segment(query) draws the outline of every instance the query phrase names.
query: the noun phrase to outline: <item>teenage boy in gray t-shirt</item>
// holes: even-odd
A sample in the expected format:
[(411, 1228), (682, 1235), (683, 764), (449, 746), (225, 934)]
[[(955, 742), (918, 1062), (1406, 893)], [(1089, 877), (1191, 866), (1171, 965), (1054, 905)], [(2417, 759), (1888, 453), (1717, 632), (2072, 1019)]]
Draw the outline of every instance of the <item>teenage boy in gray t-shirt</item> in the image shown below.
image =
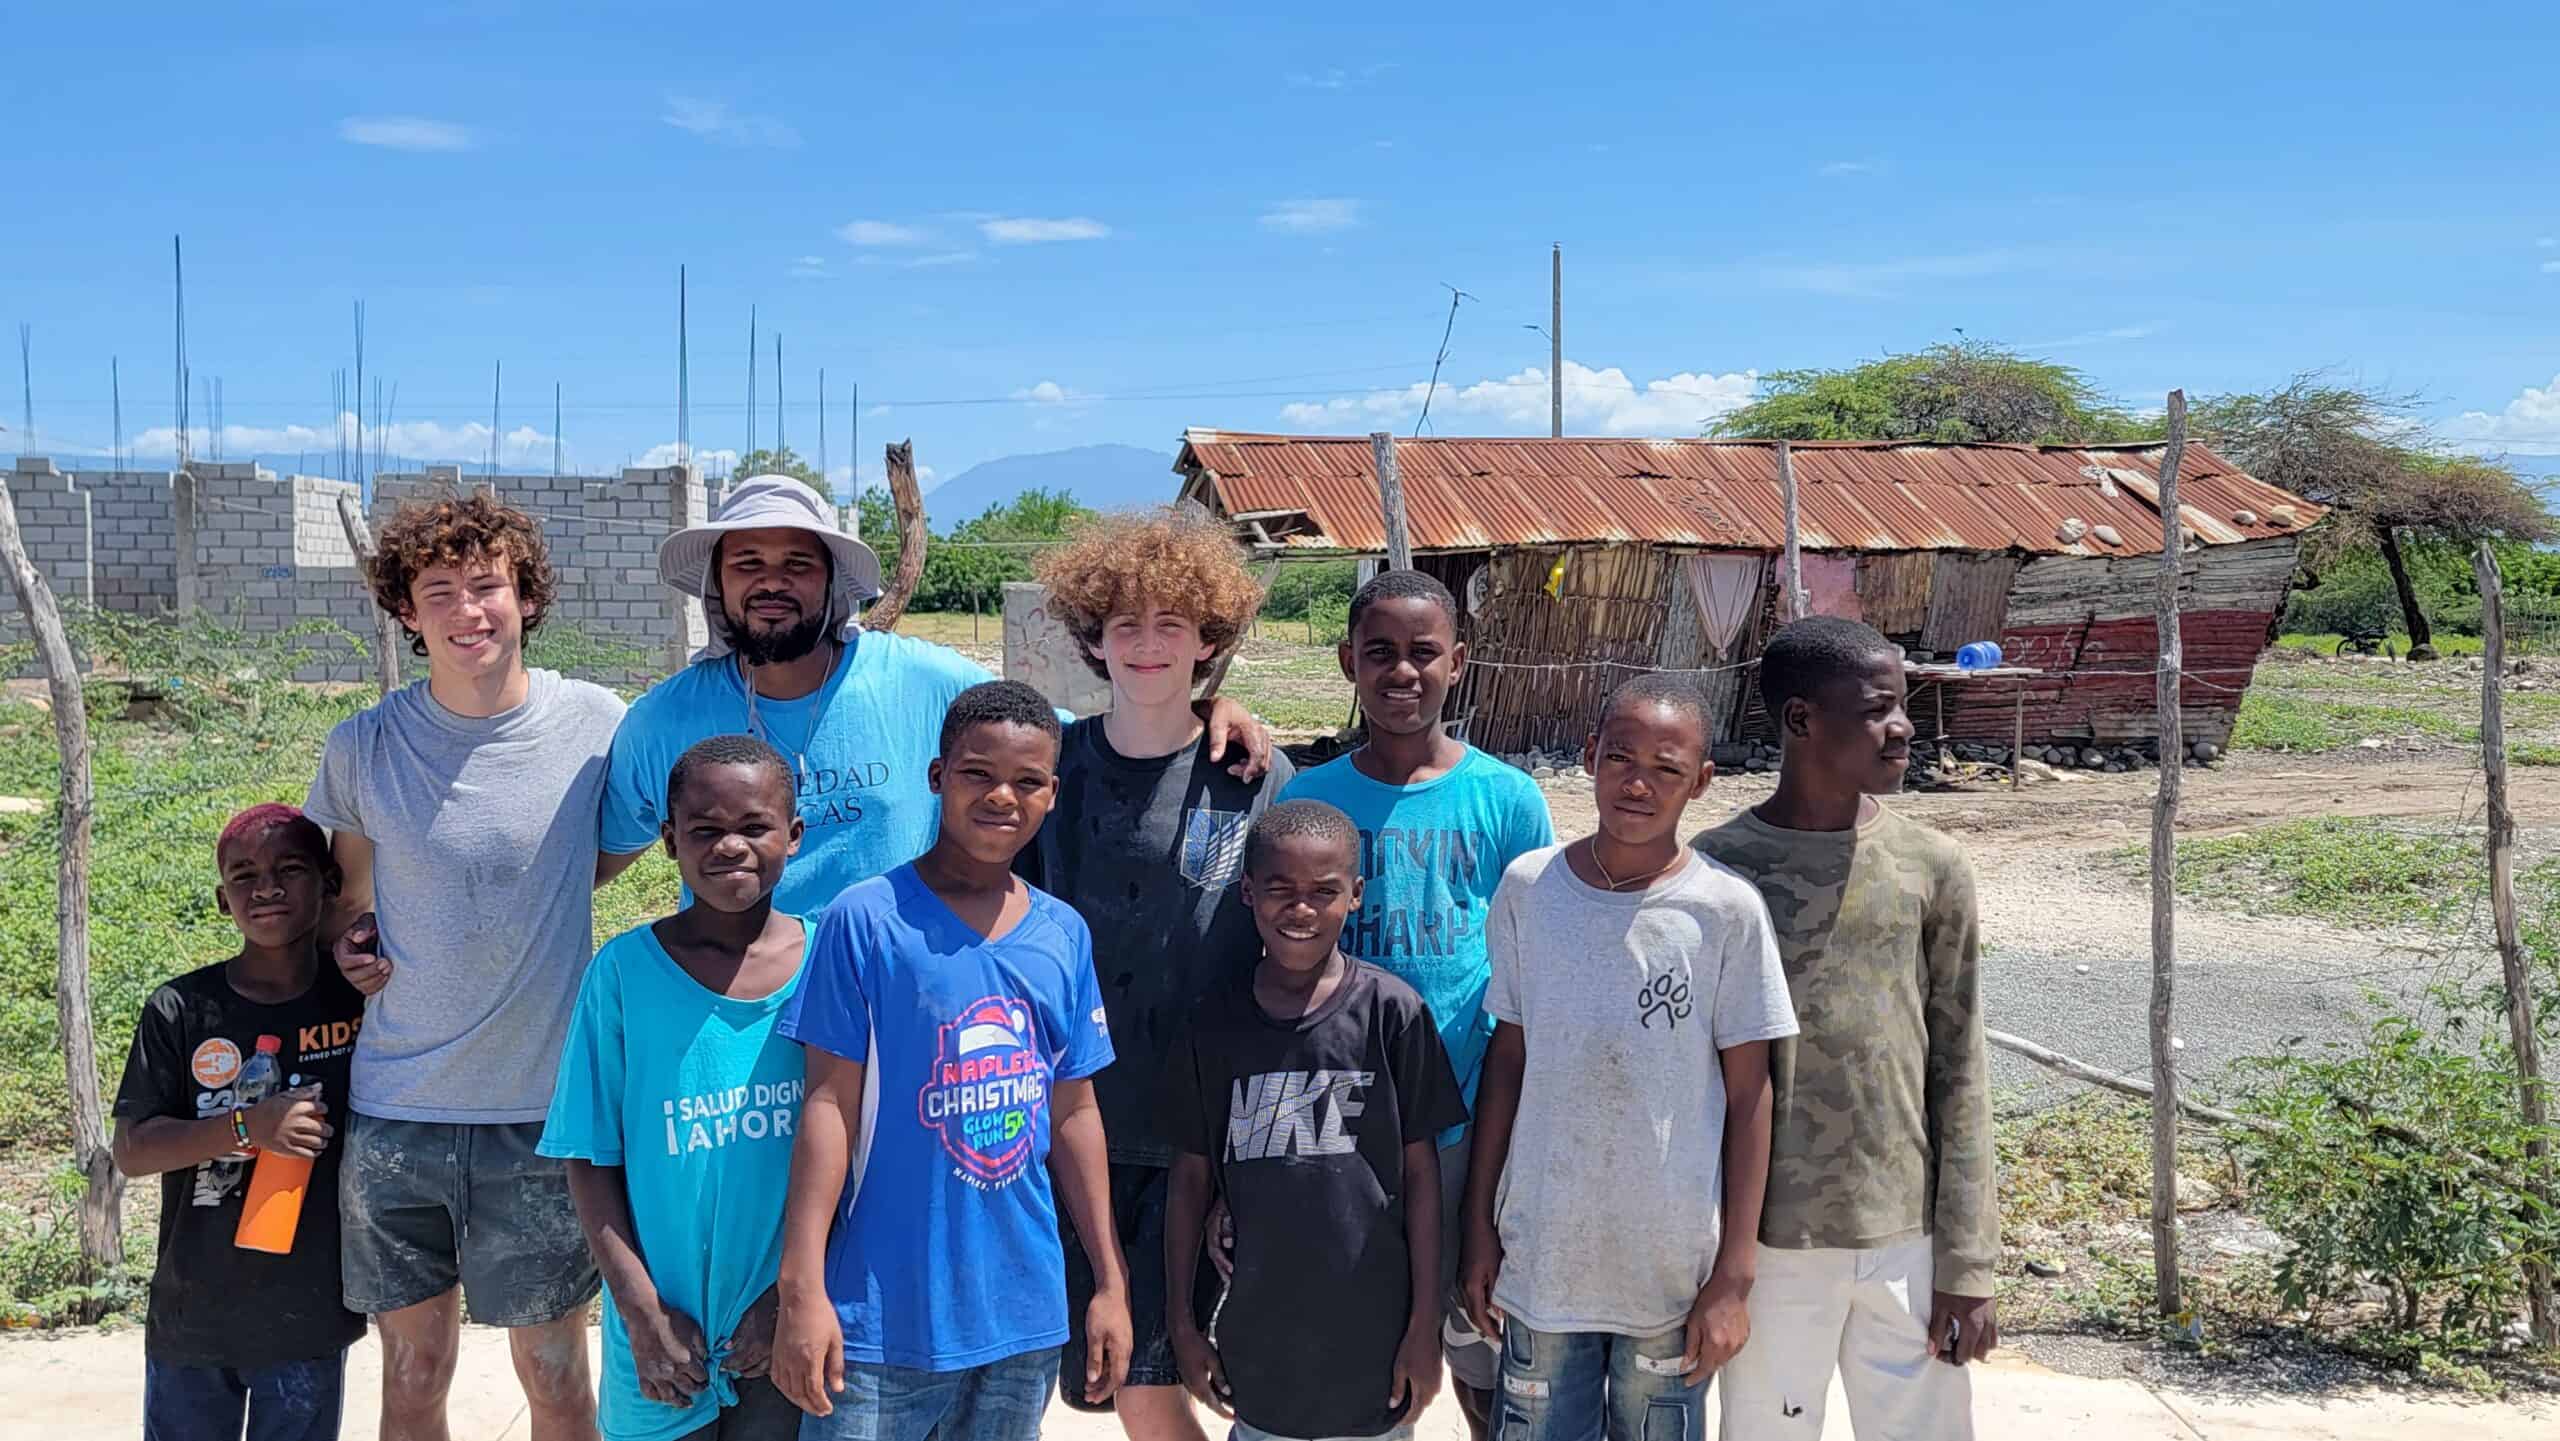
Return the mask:
[[(1769, 1042), (1797, 1030), (1765, 906), (1750, 883), (1679, 844), (1682, 811), (1711, 778), (1703, 698), (1684, 678), (1647, 674), (1615, 692), (1585, 750), (1600, 815), (1597, 835), (1525, 854), (1506, 870), (1487, 921), (1491, 979), (1485, 1007), (1497, 1022), (1480, 1085), (1464, 1222), (1463, 1297), (1480, 1331), (1502, 1335), (1498, 1435), (1535, 1441), (1605, 1434), (1614, 1441), (1650, 1434), (1661, 1407), (1683, 1412), (1687, 1435), (1703, 1435), (1707, 1381), (1743, 1344), (1770, 1150)], [(1505, 1164), (1515, 1149), (1531, 1161), (1516, 1170)]]
[(524, 666), (522, 643), (552, 601), (553, 581), (538, 523), (484, 494), (406, 507), (385, 527), (371, 576), (375, 602), (397, 617), (430, 674), (332, 731), (304, 810), (328, 830), (346, 882), (333, 921), (342, 971), (369, 998), (354, 1060), (339, 1198), (345, 1305), (378, 1318), (385, 1342), (383, 1438), (441, 1437), (464, 1300), (478, 1322), (507, 1327), (537, 1436), (593, 1438), (594, 1404), (585, 1345), (585, 1306), (598, 1284), (559, 1161), (536, 1156), (568, 1017), (592, 944), (592, 899), (606, 756), (624, 706), (603, 688)]

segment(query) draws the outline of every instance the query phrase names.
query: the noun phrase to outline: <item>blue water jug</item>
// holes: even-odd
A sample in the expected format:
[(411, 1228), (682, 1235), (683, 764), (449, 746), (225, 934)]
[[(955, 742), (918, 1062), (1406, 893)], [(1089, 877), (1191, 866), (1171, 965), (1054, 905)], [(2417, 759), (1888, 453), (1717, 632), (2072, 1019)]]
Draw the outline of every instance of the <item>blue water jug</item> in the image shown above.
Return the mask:
[(1961, 670), (1970, 671), (1986, 670), (1999, 667), (2002, 661), (2002, 650), (1996, 642), (1980, 641), (1963, 645), (1956, 654), (1956, 664)]

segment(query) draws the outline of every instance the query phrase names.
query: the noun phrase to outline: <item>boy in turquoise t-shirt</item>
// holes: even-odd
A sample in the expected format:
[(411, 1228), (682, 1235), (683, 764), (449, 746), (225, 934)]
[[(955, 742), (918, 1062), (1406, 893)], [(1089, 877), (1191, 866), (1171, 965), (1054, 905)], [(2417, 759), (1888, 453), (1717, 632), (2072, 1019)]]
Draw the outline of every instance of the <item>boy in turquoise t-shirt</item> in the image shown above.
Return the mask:
[[(1341, 950), (1411, 984), (1428, 1005), (1467, 1102), (1472, 1104), (1492, 1023), (1483, 1008), (1490, 975), (1485, 926), (1491, 900), (1510, 861), (1554, 842), (1546, 799), (1529, 775), (1447, 734), (1440, 723), (1445, 701), (1464, 669), (1465, 647), (1457, 637), (1457, 602), (1442, 583), (1416, 570), (1384, 571), (1353, 596), (1338, 662), (1356, 689), (1368, 736), (1361, 748), (1294, 778), (1281, 798), (1322, 800), (1346, 813), (1360, 830), (1365, 902), (1341, 932)], [(1475, 1437), (1484, 1437), (1499, 1362), (1453, 1303), (1446, 1308), (1444, 1338), (1455, 1391)], [(1441, 1137), (1443, 1237), (1456, 1238), (1468, 1150), (1462, 1128)], [(1457, 1246), (1443, 1245), (1443, 1284), (1454, 1288)]]
[(797, 1434), (801, 1412), (768, 1380), (785, 1198), (805, 1072), (802, 1051), (774, 1029), (799, 980), (806, 940), (802, 921), (774, 910), (773, 891), (802, 836), (788, 763), (764, 741), (727, 734), (693, 744), (676, 762), (667, 781), (670, 816), (661, 833), (693, 900), (681, 913), (619, 935), (599, 951), (582, 982), (539, 1155), (567, 1158), (571, 1195), (612, 1304), (606, 1314), (599, 1426), (611, 1441), (786, 1441)]

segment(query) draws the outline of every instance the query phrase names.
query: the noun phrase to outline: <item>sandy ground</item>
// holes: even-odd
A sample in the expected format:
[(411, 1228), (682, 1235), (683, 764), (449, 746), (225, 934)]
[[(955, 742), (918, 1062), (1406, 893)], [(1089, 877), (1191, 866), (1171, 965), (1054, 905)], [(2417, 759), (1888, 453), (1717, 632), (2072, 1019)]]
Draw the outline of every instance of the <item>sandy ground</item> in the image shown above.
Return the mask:
[[(2560, 1437), (2560, 1412), (2549, 1403), (2515, 1406), (2415, 1397), (2368, 1389), (2286, 1394), (2225, 1386), (2208, 1390), (2154, 1385), (2124, 1375), (2096, 1378), (2061, 1374), (2003, 1355), (1976, 1372), (1976, 1427), (1987, 1441), (2244, 1441), (2248, 1438), (2298, 1438), (2302, 1441), (2523, 1441)], [(141, 1343), (137, 1330), (0, 1338), (0, 1441), (124, 1441), (139, 1430)], [(530, 1441), (501, 1332), (473, 1327), (467, 1331), (450, 1413), (454, 1441)], [(377, 1435), (379, 1355), (370, 1337), (351, 1356), (344, 1436), (366, 1439)], [(1114, 1441), (1121, 1433), (1111, 1420), (1052, 1407), (1042, 1434), (1066, 1441)], [(1423, 1441), (1462, 1441), (1464, 1425), (1444, 1398), (1418, 1427)], [(1835, 1389), (1822, 1434), (1824, 1441), (1849, 1441), (1850, 1425)]]

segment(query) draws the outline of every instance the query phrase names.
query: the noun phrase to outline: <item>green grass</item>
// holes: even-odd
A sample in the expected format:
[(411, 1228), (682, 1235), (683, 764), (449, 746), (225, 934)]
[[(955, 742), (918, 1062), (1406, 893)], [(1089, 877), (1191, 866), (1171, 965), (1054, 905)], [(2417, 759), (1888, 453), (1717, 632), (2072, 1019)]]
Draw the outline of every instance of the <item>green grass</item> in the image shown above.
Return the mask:
[(2322, 698), (2290, 693), (2282, 685), (2253, 685), (2241, 703), (2231, 742), (2232, 748), (2288, 752), (2316, 752), (2344, 749), (2367, 737), (2394, 738), (2413, 736), (2445, 742), (2477, 741), (2477, 726), (2461, 715), (2414, 705), (2381, 704)]
[[(2178, 847), (2176, 882), (2182, 896), (2238, 903), (2258, 910), (2319, 917), (2338, 924), (2373, 927), (2442, 921), (2458, 913), (2484, 887), (2484, 862), (2477, 844), (2451, 835), (2398, 828), (2367, 818), (2318, 817), (2286, 822), (2229, 836), (2184, 840)], [(2126, 862), (2148, 866), (2148, 847), (2132, 846), (2118, 853)]]

